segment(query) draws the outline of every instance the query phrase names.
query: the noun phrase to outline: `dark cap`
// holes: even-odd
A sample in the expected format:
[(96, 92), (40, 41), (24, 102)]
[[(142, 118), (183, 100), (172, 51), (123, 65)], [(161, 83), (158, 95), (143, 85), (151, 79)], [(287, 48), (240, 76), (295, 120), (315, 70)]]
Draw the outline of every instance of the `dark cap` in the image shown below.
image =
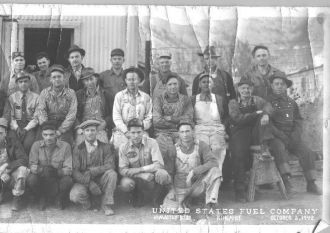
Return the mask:
[(257, 47), (256, 45), (252, 51), (252, 56), (254, 57), (257, 50), (261, 49), (266, 50), (269, 52), (269, 51), (268, 47), (261, 45), (257, 45)]
[(281, 79), (286, 83), (287, 87), (288, 88), (292, 86), (293, 82), (291, 80), (287, 79), (287, 77), (285, 73), (280, 71), (276, 71), (269, 77), (270, 83), (273, 83), (274, 80), (279, 78), (280, 79)]
[(50, 60), (49, 55), (45, 52), (40, 52), (36, 54), (36, 60), (37, 60), (41, 59), (45, 57), (46, 59)]
[(8, 120), (5, 118), (0, 118), (0, 127), (2, 127), (6, 129), (8, 128)]
[(243, 78), (242, 77), (237, 85), (238, 87), (242, 85), (246, 84), (252, 87), (253, 85), (253, 84), (250, 80)]
[(214, 46), (209, 46), (209, 45), (207, 46), (206, 47), (203, 53), (198, 53), (199, 56), (203, 56), (207, 55), (208, 56), (213, 57), (217, 58), (215, 57), (219, 57), (221, 56), (216, 54), (216, 50)]
[(44, 130), (57, 130), (57, 121), (53, 120), (49, 120), (45, 122), (41, 125), (41, 129)]
[(82, 55), (80, 56), (85, 56), (85, 52), (86, 54), (85, 50), (76, 45), (72, 45), (69, 49), (66, 55), (67, 59), (69, 57), (72, 52), (77, 51)]
[(128, 130), (129, 129), (132, 127), (142, 127), (143, 129), (143, 123), (140, 119), (136, 118), (131, 119), (128, 123), (127, 126)]
[(174, 78), (178, 80), (179, 83), (180, 81), (179, 76), (173, 73), (172, 73), (168, 74), (168, 76), (166, 78), (166, 80), (165, 84), (167, 84), (168, 83), (170, 79)]
[(201, 81), (203, 78), (207, 77), (212, 78), (212, 76), (208, 73), (203, 73), (205, 74), (201, 74), (199, 77), (199, 81)]
[(57, 71), (63, 74), (65, 73), (65, 70), (63, 66), (58, 64), (55, 64), (51, 66), (50, 69), (50, 73), (55, 72), (53, 71)]
[(177, 126), (177, 130), (179, 130), (182, 125), (188, 125), (192, 127), (190, 128), (194, 128), (194, 125), (192, 121), (185, 119), (182, 120), (181, 119)]
[(15, 82), (16, 82), (21, 79), (28, 78), (30, 80), (31, 79), (28, 73), (24, 71), (21, 71), (14, 76), (16, 77)]
[(124, 57), (124, 51), (123, 50), (119, 48), (116, 48), (112, 50), (111, 53), (111, 57), (116, 56), (120, 56)]
[(143, 71), (140, 68), (132, 66), (128, 68), (123, 71), (123, 76), (124, 80), (125, 80), (128, 73), (134, 73), (138, 74), (138, 75), (140, 79), (140, 83), (144, 80), (144, 76), (145, 76)]
[(90, 126), (96, 126), (96, 127), (100, 125), (101, 123), (100, 121), (92, 119), (88, 120), (87, 120), (80, 124), (79, 127), (79, 128), (84, 129)]
[(24, 53), (22, 52), (16, 51), (18, 52), (13, 52), (12, 55), (12, 57), (10, 58), (15, 59), (17, 57), (21, 57), (25, 58), (24, 55)]
[(92, 76), (94, 76), (98, 78), (99, 76), (99, 74), (97, 73), (95, 73), (94, 69), (90, 67), (86, 67), (86, 68), (82, 70), (81, 74), (81, 78), (80, 79), (82, 80), (88, 78)]
[(171, 53), (167, 51), (163, 51), (159, 53), (159, 57), (157, 58), (164, 58), (171, 59), (172, 57)]

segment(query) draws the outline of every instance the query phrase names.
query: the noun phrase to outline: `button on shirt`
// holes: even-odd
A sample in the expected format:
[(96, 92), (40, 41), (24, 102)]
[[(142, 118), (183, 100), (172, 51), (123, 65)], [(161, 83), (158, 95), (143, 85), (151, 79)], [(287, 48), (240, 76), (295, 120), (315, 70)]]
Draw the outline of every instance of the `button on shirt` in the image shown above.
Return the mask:
[(102, 104), (101, 96), (100, 95), (100, 91), (98, 87), (96, 91), (94, 94), (90, 94), (87, 89), (86, 92), (86, 97), (87, 95), (86, 102), (84, 108), (83, 117), (83, 121), (84, 121), (88, 119), (96, 119), (103, 122), (105, 113), (104, 107)]
[(126, 88), (126, 84), (123, 78), (123, 69), (119, 74), (119, 75), (116, 74), (113, 69), (112, 69), (104, 71), (100, 75), (100, 80), (101, 80), (103, 84), (103, 88), (109, 91), (113, 97), (119, 92), (125, 89)]

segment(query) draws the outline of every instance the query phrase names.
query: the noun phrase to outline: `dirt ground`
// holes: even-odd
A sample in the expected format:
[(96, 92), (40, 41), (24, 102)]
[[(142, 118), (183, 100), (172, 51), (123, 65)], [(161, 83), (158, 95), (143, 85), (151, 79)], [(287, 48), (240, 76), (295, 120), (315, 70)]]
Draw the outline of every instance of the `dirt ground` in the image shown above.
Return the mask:
[[(139, 208), (134, 208), (128, 203), (128, 196), (122, 193), (116, 192), (115, 197), (116, 202), (115, 209), (116, 214), (113, 216), (104, 216), (102, 211), (94, 212), (93, 210), (85, 211), (82, 208), (71, 203), (65, 210), (61, 211), (50, 206), (44, 211), (39, 211), (36, 204), (29, 204), (26, 208), (19, 212), (11, 212), (9, 200), (0, 206), (0, 223), (4, 224), (9, 223), (39, 223), (46, 224), (53, 223), (60, 224), (64, 223), (69, 224), (75, 224), (79, 223), (88, 224), (187, 224), (206, 223), (223, 225), (252, 224), (257, 225), (262, 224), (307, 224), (314, 225), (317, 220), (321, 217), (322, 205), (322, 196), (317, 196), (306, 193), (306, 184), (302, 176), (292, 178), (292, 182), (297, 193), (291, 200), (283, 200), (277, 187), (272, 190), (257, 190), (256, 195), (256, 201), (243, 204), (235, 202), (232, 187), (222, 188), (219, 194), (219, 207), (212, 212), (208, 209), (204, 210), (195, 205), (190, 209), (190, 213), (181, 215), (173, 214), (159, 213), (149, 205)], [(322, 183), (321, 173), (319, 170), (319, 177), (316, 183), (321, 187)], [(207, 216), (203, 212), (208, 214)]]

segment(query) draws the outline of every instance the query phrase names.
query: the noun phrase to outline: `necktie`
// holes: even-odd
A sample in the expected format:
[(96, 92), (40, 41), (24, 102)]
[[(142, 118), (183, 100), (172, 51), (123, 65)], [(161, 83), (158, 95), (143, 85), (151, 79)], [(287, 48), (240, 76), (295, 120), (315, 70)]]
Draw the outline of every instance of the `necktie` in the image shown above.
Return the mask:
[(27, 116), (26, 107), (27, 109), (26, 100), (26, 94), (24, 93), (22, 97), (22, 116), (21, 120), (24, 124), (27, 120)]

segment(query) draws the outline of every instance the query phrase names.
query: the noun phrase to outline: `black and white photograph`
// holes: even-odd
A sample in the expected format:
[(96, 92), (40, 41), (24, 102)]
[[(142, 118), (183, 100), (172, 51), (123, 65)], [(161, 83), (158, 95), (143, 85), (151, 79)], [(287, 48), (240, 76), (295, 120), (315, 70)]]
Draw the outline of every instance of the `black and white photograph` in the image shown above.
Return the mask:
[(129, 232), (289, 232), (314, 233), (317, 223), (329, 225), (329, 183), (328, 118), (328, 82), (325, 77), (329, 70), (326, 53), (330, 37), (330, 7), (247, 7), (130, 5), (9, 4), (0, 4), (0, 232)]

